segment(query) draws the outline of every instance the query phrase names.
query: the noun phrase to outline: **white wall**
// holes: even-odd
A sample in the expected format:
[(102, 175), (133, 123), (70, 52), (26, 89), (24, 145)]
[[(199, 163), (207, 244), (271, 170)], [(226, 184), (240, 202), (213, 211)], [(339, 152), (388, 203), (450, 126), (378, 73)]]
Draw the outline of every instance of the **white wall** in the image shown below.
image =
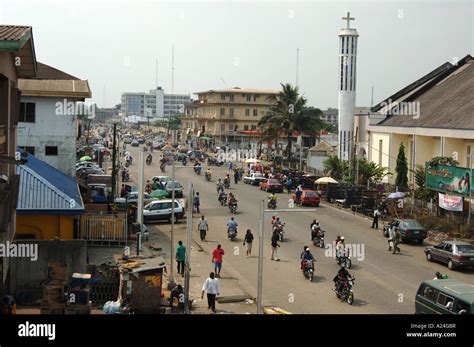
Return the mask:
[[(63, 103), (64, 99), (43, 97), (22, 97), (20, 102), (32, 102), (36, 104), (36, 114), (35, 123), (29, 123), (19, 122), (17, 129), (17, 145), (35, 147), (35, 157), (47, 163), (68, 175), (73, 176), (75, 175), (74, 167), (76, 159), (76, 127), (75, 116), (56, 114), (56, 102)], [(45, 156), (45, 146), (58, 146), (58, 156)], [(67, 102), (73, 102), (73, 99), (68, 99)]]

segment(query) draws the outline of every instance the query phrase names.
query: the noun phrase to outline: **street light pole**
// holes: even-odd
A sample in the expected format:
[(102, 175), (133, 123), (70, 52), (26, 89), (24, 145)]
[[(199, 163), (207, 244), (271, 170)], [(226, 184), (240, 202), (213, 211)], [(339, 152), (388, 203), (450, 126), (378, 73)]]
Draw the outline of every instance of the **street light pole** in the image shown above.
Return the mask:
[(171, 240), (170, 258), (171, 256), (170, 267), (170, 275), (169, 282), (168, 286), (170, 289), (175, 286), (174, 277), (173, 275), (174, 271), (174, 233), (175, 211), (174, 207), (175, 203), (175, 161), (173, 158), (172, 165), (172, 196), (171, 219), (171, 230), (170, 234)]
[(263, 275), (263, 263), (264, 241), (264, 220), (265, 216), (264, 205), (264, 200), (260, 200), (260, 210), (259, 233), (259, 247), (258, 270), (258, 278), (257, 301), (257, 314), (262, 314), (262, 293), (263, 279), (262, 281)]
[(192, 210), (192, 196), (193, 186), (190, 181), (188, 184), (188, 200), (187, 204), (188, 208), (187, 213), (187, 223), (186, 227), (187, 231), (187, 238), (186, 247), (187, 245), (186, 254), (186, 270), (185, 275), (186, 273), (185, 282), (185, 312), (189, 315), (189, 297), (190, 279), (191, 275), (190, 273), (191, 267), (190, 269), (191, 257), (191, 249), (193, 240), (192, 237), (192, 221), (193, 217)]

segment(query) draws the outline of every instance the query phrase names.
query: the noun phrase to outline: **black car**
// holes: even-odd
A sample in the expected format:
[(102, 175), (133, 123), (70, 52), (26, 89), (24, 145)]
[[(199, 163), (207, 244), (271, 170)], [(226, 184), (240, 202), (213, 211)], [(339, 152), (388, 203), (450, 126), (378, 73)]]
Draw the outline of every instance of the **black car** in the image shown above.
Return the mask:
[(415, 220), (407, 219), (394, 219), (392, 222), (384, 225), (383, 234), (385, 237), (389, 237), (389, 227), (395, 227), (399, 230), (401, 237), (401, 242), (411, 241), (415, 241), (422, 244), (424, 240), (427, 236), (427, 231), (422, 227), (420, 223)]
[[(175, 198), (182, 198), (183, 196), (183, 188), (181, 184), (175, 180), (174, 185)], [(169, 197), (172, 197), (173, 186), (173, 182), (172, 181), (168, 181), (165, 186), (165, 191), (168, 193)]]

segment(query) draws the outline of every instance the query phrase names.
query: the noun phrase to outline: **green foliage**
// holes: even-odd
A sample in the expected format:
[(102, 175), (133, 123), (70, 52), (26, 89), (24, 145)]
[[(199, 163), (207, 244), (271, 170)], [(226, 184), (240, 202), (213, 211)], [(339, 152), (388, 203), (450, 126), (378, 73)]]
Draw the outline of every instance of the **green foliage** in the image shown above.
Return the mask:
[(381, 182), (384, 177), (388, 175), (392, 175), (386, 167), (382, 167), (377, 164), (373, 162), (370, 162), (364, 159), (359, 159), (359, 168), (358, 170), (359, 174), (359, 178), (364, 185), (369, 179), (373, 182), (377, 183)]
[(451, 157), (447, 157), (439, 156), (431, 159), (430, 164), (432, 166), (441, 165), (458, 166), (459, 164), (459, 162)]
[(436, 196), (436, 192), (432, 190), (427, 190), (426, 187), (426, 171), (424, 167), (418, 165), (416, 168), (414, 173), (415, 177), (415, 182), (417, 186), (417, 188), (415, 191), (415, 198), (422, 201), (428, 202), (428, 201)]
[(349, 169), (349, 162), (347, 161), (342, 160), (336, 156), (334, 155), (335, 156), (331, 156), (323, 162), (324, 166), (324, 170), (327, 172), (329, 176), (337, 180), (340, 180), (344, 178), (347, 173)]
[(399, 189), (403, 190), (408, 188), (408, 169), (407, 160), (405, 156), (405, 152), (403, 143), (401, 143), (399, 150), (399, 152), (397, 158), (396, 168), (395, 170), (397, 175), (396, 177), (395, 184)]

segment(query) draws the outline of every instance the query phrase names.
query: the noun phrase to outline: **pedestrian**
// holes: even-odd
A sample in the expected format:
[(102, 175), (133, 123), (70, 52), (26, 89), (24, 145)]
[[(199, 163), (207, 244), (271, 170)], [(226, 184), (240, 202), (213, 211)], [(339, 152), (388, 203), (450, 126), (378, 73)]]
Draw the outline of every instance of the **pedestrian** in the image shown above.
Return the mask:
[(271, 239), (271, 245), (272, 249), (271, 256), (271, 260), (273, 260), (280, 261), (280, 259), (278, 257), (278, 249), (280, 246), (278, 243), (279, 239), (279, 235), (277, 229), (274, 229)]
[(237, 184), (238, 184), (239, 176), (238, 169), (235, 169), (234, 172), (234, 183)]
[(393, 235), (392, 239), (393, 245), (393, 254), (394, 254), (398, 251), (399, 254), (401, 251), (401, 250), (398, 246), (400, 242), (400, 238), (401, 238), (400, 232), (397, 227), (394, 226), (393, 229)]
[(371, 228), (375, 228), (378, 229), (378, 221), (380, 214), (380, 212), (378, 208), (377, 208), (374, 210), (373, 221)]
[(209, 229), (207, 220), (205, 218), (203, 214), (201, 217), (201, 219), (198, 223), (198, 228), (200, 235), (200, 237), (201, 241), (205, 241), (206, 234), (208, 230)]
[(122, 184), (121, 193), (120, 191), (120, 196), (121, 198), (125, 198), (126, 192), (127, 194), (126, 188), (124, 184)]
[(291, 178), (287, 178), (289, 179), (286, 181), (287, 190), (288, 194), (291, 194), (291, 190), (293, 182)]
[(200, 213), (200, 201), (199, 192), (196, 192), (196, 194), (193, 201), (193, 205), (194, 209), (196, 212), (196, 213)]
[(254, 237), (250, 229), (247, 229), (247, 232), (244, 238), (244, 240), (243, 245), (245, 246), (246, 245), (247, 247), (246, 252), (247, 258), (251, 255), (252, 245), (252, 244)]
[(178, 303), (177, 305), (178, 309), (183, 310), (184, 310), (185, 306), (184, 305), (184, 289), (182, 285), (179, 284), (171, 291), (170, 296), (170, 308), (173, 309), (173, 303), (175, 298), (177, 299)]
[(388, 251), (392, 251), (393, 242), (394, 230), (396, 227), (394, 225), (390, 225), (388, 226), (388, 230), (389, 234), (388, 241), (389, 246)]
[(222, 266), (223, 259), (223, 255), (225, 254), (224, 250), (222, 249), (220, 244), (218, 244), (217, 248), (212, 252), (212, 256), (211, 261), (214, 265), (214, 269), (217, 278), (220, 278), (220, 274)]
[(178, 274), (181, 274), (184, 278), (184, 270), (186, 258), (186, 247), (184, 246), (182, 240), (178, 241), (178, 245), (176, 249), (176, 258), (178, 269)]
[(204, 299), (204, 292), (207, 292), (208, 305), (208, 309), (212, 309), (212, 312), (216, 313), (215, 304), (216, 298), (219, 294), (219, 285), (218, 280), (215, 276), (214, 272), (211, 272), (209, 276), (204, 283), (202, 288), (202, 292), (201, 299)]
[(229, 162), (229, 172), (232, 172), (233, 166), (233, 164), (230, 160)]

